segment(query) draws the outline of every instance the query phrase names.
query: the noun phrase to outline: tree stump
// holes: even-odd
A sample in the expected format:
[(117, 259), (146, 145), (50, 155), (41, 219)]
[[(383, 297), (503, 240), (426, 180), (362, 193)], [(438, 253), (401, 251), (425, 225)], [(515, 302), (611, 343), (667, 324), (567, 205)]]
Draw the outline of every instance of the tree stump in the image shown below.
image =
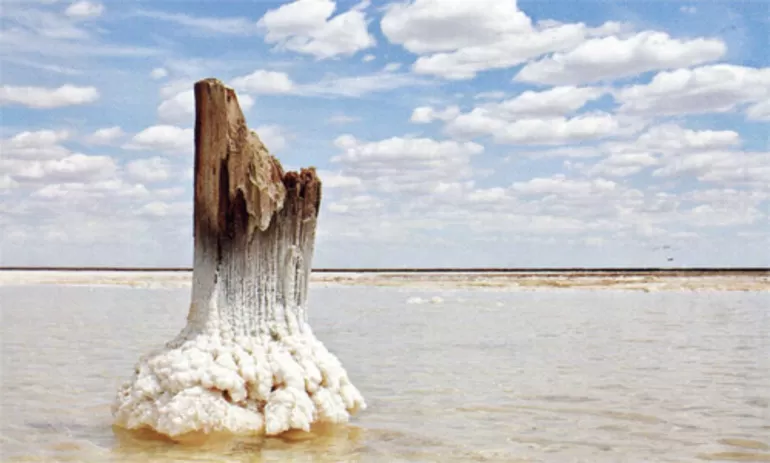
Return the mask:
[(321, 183), (313, 168), (285, 173), (279, 161), (270, 154), (255, 132), (249, 130), (234, 91), (215, 79), (206, 79), (195, 83), (196, 120), (195, 128), (194, 259), (192, 299), (185, 329), (164, 347), (141, 357), (132, 378), (120, 388), (113, 409), (116, 426), (131, 429), (148, 429), (175, 438), (193, 433), (277, 434), (294, 429), (308, 431), (314, 422), (346, 422), (353, 413), (366, 407), (364, 399), (350, 381), (339, 360), (315, 337), (307, 321), (306, 305), (317, 218), (321, 197)]

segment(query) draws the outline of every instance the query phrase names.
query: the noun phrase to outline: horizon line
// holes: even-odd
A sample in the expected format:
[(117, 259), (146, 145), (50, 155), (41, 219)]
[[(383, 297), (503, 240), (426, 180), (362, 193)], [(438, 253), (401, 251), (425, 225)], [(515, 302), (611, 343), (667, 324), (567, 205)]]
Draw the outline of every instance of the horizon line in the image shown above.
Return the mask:
[[(456, 273), (502, 273), (525, 272), (539, 273), (552, 272), (649, 272), (700, 272), (711, 273), (722, 272), (732, 273), (747, 272), (751, 273), (770, 272), (770, 267), (406, 267), (402, 268), (392, 267), (362, 267), (360, 268), (321, 268), (311, 269), (312, 273)], [(93, 266), (0, 266), (0, 271), (106, 271), (129, 272), (193, 272), (193, 267), (137, 267)]]

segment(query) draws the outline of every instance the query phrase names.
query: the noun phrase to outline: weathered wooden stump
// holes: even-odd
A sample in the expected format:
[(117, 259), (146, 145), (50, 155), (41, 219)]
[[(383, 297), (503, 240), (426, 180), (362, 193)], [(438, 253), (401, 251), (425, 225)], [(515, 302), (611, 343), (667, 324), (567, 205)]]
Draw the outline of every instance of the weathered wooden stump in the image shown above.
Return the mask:
[(366, 407), (364, 399), (352, 384), (338, 359), (316, 338), (307, 322), (306, 305), (317, 218), (321, 196), (321, 183), (313, 168), (284, 173), (279, 161), (271, 156), (255, 132), (249, 131), (234, 91), (213, 78), (195, 83), (196, 118), (195, 133), (194, 254), (192, 299), (186, 326), (168, 345), (141, 358), (132, 379), (121, 388), (113, 408), (116, 426), (132, 429), (148, 428), (176, 439), (191, 433), (278, 434), (295, 428), (307, 431), (314, 422), (346, 422), (351, 414)]

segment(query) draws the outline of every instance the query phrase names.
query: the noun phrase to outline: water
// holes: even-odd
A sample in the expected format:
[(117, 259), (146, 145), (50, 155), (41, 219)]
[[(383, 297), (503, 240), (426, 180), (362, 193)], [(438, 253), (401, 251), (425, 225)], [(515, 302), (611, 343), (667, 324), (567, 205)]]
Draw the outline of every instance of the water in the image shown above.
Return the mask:
[[(511, 292), (480, 290), (419, 291), (405, 288), (312, 287), (309, 314), (317, 336), (339, 357), (368, 402), (369, 408), (346, 426), (318, 430), (305, 438), (215, 442), (201, 448), (140, 439), (111, 429), (110, 404), (120, 382), (127, 378), (140, 355), (172, 338), (185, 324), (189, 289), (145, 289), (106, 287), (22, 286), (0, 287), (2, 354), (2, 379), (0, 441), (3, 461), (152, 462), (186, 461), (217, 462), (593, 462), (770, 461), (770, 293), (572, 291)], [(443, 302), (415, 304), (416, 298), (428, 301), (438, 295)]]

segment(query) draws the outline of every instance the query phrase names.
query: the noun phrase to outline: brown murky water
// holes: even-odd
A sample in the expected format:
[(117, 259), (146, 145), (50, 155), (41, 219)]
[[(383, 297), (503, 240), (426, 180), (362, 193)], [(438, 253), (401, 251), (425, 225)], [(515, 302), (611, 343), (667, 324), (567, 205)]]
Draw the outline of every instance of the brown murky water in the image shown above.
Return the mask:
[(532, 292), (438, 289), (424, 292), (411, 288), (315, 287), (311, 290), (310, 315), (317, 336), (340, 358), (371, 407), (347, 426), (319, 430), (312, 435), (263, 440), (217, 441), (202, 447), (187, 447), (116, 432), (111, 428), (110, 403), (117, 388), (140, 355), (171, 338), (185, 323), (189, 289), (140, 289), (125, 287), (30, 286), (0, 287), (2, 353), (0, 446), (3, 461), (150, 462), (615, 462), (770, 461), (770, 292), (642, 292), (565, 290)]

